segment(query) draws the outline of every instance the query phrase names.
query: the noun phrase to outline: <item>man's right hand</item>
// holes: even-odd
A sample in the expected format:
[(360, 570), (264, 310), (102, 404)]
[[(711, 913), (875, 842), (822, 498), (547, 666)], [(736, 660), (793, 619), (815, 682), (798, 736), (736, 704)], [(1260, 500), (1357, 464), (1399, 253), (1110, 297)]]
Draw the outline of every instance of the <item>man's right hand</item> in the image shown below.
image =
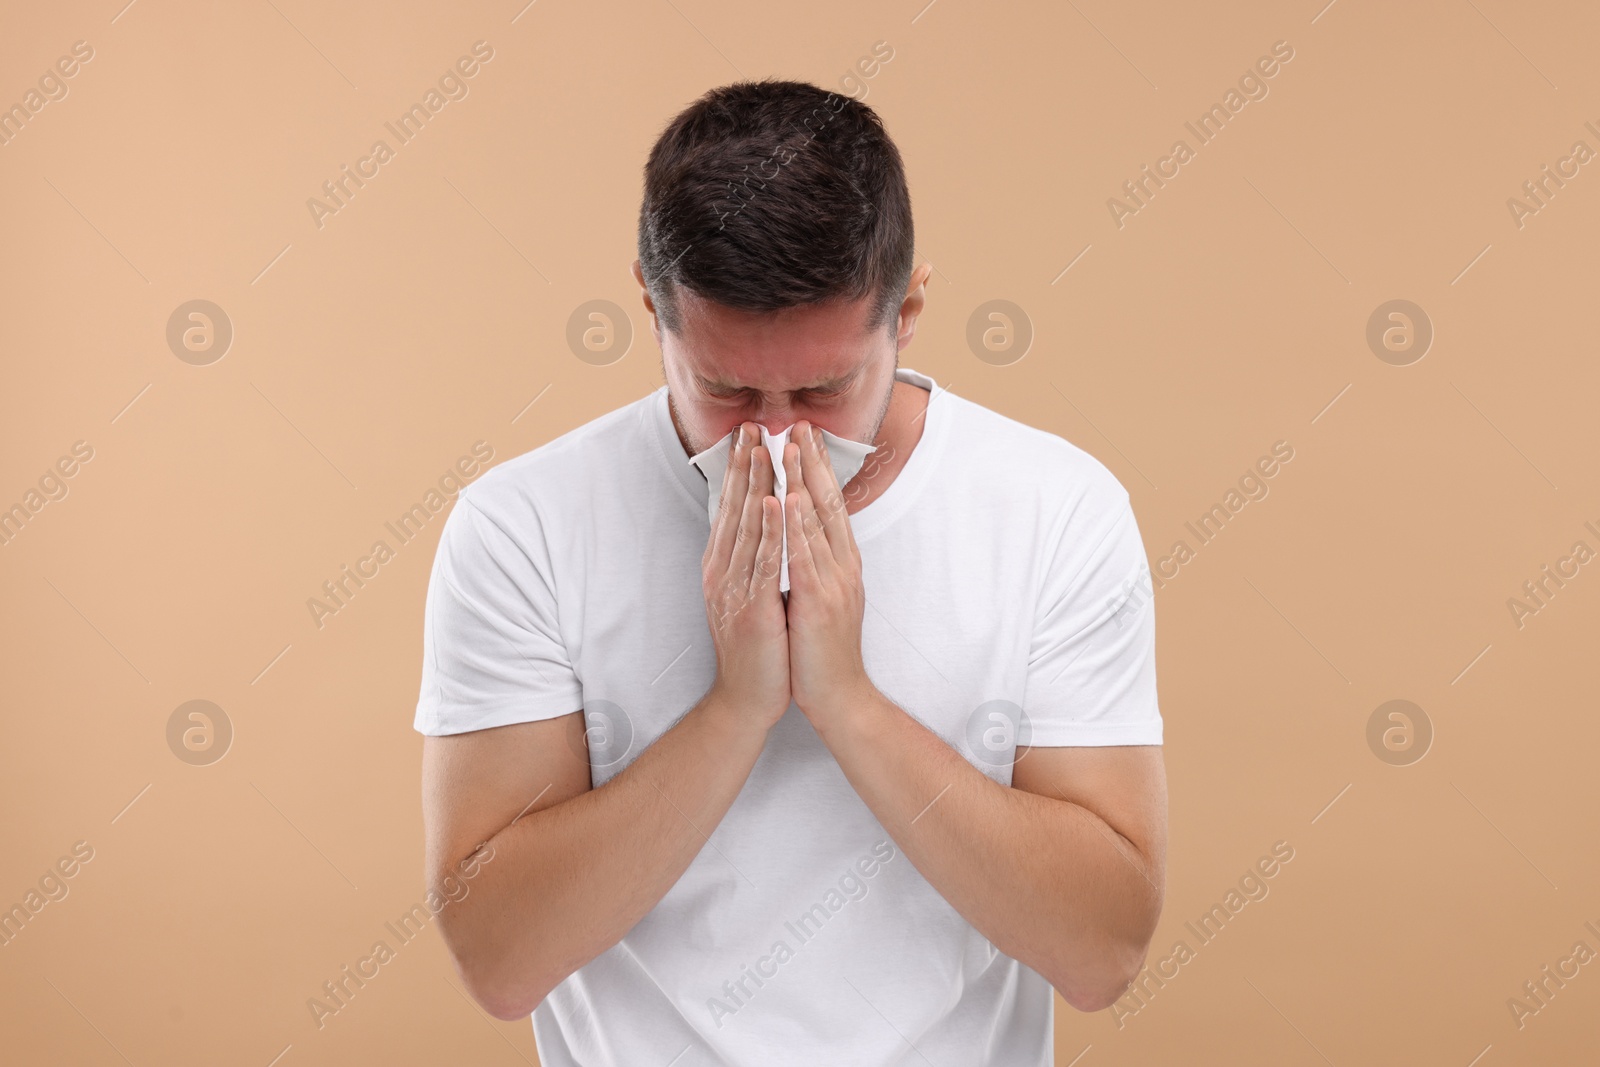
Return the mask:
[(778, 590), (782, 548), (781, 507), (774, 493), (774, 470), (755, 423), (741, 424), (724, 477), (719, 507), (702, 561), (703, 591), (716, 658), (717, 674), (712, 688), (727, 706), (769, 728), (785, 713), (791, 701), (786, 613)]
[[(773, 727), (790, 705), (787, 617), (778, 590), (782, 532), (771, 461), (751, 449), (761, 447), (758, 427), (745, 424), (745, 444), (733, 454), (703, 565), (703, 584), (717, 662), (716, 681), (698, 702), (616, 774), (596, 788), (587, 751), (584, 712), (424, 739), (423, 799), (429, 889), (456, 887), (468, 859), (488, 841), (494, 861), (477, 866), (467, 894), (440, 892), (452, 902), (439, 915), (440, 932), (470, 995), (498, 1019), (524, 1018), (566, 978), (623, 939), (681, 878), (742, 789)], [(659, 697), (636, 713), (665, 717), (681, 709)]]

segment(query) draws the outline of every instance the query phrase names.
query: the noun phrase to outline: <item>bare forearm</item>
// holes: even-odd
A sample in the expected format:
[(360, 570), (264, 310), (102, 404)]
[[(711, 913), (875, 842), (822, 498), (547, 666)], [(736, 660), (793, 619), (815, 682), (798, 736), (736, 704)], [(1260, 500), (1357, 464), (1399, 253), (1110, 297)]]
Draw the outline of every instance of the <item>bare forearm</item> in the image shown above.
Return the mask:
[(765, 742), (766, 731), (711, 693), (613, 779), (570, 800), (522, 816), (491, 838), (495, 861), (482, 867), (466, 897), (441, 913), (443, 934), (479, 999), (504, 1019), (526, 1016), (559, 981), (618, 942), (676, 883), (737, 796)]
[(834, 716), (822, 735), (850, 782), (919, 871), (953, 907), (1000, 950), (1040, 972), (1077, 1008), (1094, 1011), (1110, 1002), (1141, 963), (1160, 910), (1161, 894), (1149, 877), (1147, 858), (1098, 816), (1080, 805), (999, 785), (878, 692), (857, 699), (848, 712)]

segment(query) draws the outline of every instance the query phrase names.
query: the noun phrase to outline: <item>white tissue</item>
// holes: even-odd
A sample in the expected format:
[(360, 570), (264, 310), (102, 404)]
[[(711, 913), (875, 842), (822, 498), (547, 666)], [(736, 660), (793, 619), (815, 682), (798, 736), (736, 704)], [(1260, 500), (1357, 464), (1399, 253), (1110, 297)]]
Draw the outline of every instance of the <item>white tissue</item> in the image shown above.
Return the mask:
[[(688, 462), (697, 467), (708, 481), (708, 519), (715, 524), (724, 476), (729, 461), (731, 445), (738, 426), (714, 445), (690, 458)], [(818, 426), (837, 482), (841, 490), (858, 473), (868, 456), (875, 451), (875, 445), (841, 438)], [(787, 476), (782, 462), (784, 445), (788, 442), (793, 425), (774, 435), (761, 425), (762, 441), (773, 464), (775, 477), (774, 489), (782, 515), (787, 493)], [(786, 593), (789, 589), (786, 516), (780, 520), (783, 539), (779, 580), (779, 590)]]

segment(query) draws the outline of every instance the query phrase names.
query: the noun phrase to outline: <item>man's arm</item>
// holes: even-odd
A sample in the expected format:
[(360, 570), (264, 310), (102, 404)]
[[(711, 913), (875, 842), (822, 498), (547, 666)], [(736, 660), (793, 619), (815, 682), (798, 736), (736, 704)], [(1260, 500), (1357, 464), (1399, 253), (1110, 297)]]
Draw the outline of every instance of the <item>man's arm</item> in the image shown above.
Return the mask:
[[(998, 949), (1036, 969), (1078, 1010), (1100, 1010), (1112, 1004), (1142, 967), (1163, 898), (1166, 808), (1164, 771), (1160, 746), (1019, 749), (1011, 788), (1000, 786), (883, 695), (867, 677), (860, 645), (865, 602), (861, 560), (839, 488), (810, 425), (797, 426), (784, 452), (788, 486), (790, 684), (795, 700), (832, 753), (852, 785), (930, 884)], [(1131, 521), (1124, 529), (1126, 552), (1140, 551)]]
[[(772, 466), (752, 424), (744, 424), (724, 477), (718, 513), (702, 560), (702, 589), (718, 672), (708, 694), (615, 777), (593, 790), (582, 713), (425, 739), (423, 778), (426, 867), (430, 890), (454, 875), (487, 841), (494, 861), (476, 864), (467, 893), (440, 912), (440, 931), (470, 993), (496, 1018), (525, 1017), (567, 976), (618, 942), (676, 883), (738, 795), (774, 726), (791, 703), (786, 622), (778, 585), (782, 530)], [(456, 634), (449, 651), (470, 642)]]
[(581, 713), (448, 736), (429, 736), (424, 740), (423, 793), (427, 869), (431, 889), (460, 870), (460, 863), (488, 841), (494, 861), (478, 865), (465, 894), (439, 912), (439, 928), (469, 993), (493, 1015), (506, 1021), (527, 1016), (562, 979), (619, 941), (678, 880), (732, 804), (760, 753), (768, 733), (765, 724), (727, 703), (714, 690), (618, 775), (592, 790)]
[(1166, 835), (1166, 786), (1161, 746), (1019, 748), (1012, 789), (999, 785), (875, 689), (825, 721), (823, 737), (851, 784), (928, 882), (999, 950), (1040, 972), (1075, 1009), (1092, 1012), (1111, 1006), (1142, 967), (1163, 901)]

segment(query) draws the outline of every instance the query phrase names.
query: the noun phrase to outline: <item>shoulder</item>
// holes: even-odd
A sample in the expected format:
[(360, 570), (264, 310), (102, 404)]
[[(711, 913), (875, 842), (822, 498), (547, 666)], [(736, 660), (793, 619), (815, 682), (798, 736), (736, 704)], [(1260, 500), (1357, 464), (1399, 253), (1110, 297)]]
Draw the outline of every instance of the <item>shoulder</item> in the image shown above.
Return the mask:
[(949, 402), (951, 438), (947, 447), (952, 457), (957, 457), (971, 475), (992, 486), (1012, 502), (1029, 501), (1053, 526), (1096, 526), (1131, 514), (1131, 502), (1126, 488), (1104, 463), (1081, 447), (1057, 433), (1032, 426), (970, 400), (952, 394), (933, 402)]
[(649, 444), (642, 436), (648, 429), (645, 406), (652, 401), (654, 393), (583, 423), (537, 447), (499, 463), (462, 490), (459, 500), (497, 524), (518, 527), (553, 511), (560, 512), (583, 495), (601, 488), (636, 469)]
[(969, 401), (958, 403), (950, 424), (962, 435), (951, 451), (970, 460), (963, 477), (970, 496), (985, 500), (1002, 519), (1013, 549), (1027, 553), (1033, 570), (1041, 632), (1077, 634), (1115, 611), (1146, 566), (1146, 552), (1127, 489), (1102, 461), (1062, 435), (1030, 425)]

